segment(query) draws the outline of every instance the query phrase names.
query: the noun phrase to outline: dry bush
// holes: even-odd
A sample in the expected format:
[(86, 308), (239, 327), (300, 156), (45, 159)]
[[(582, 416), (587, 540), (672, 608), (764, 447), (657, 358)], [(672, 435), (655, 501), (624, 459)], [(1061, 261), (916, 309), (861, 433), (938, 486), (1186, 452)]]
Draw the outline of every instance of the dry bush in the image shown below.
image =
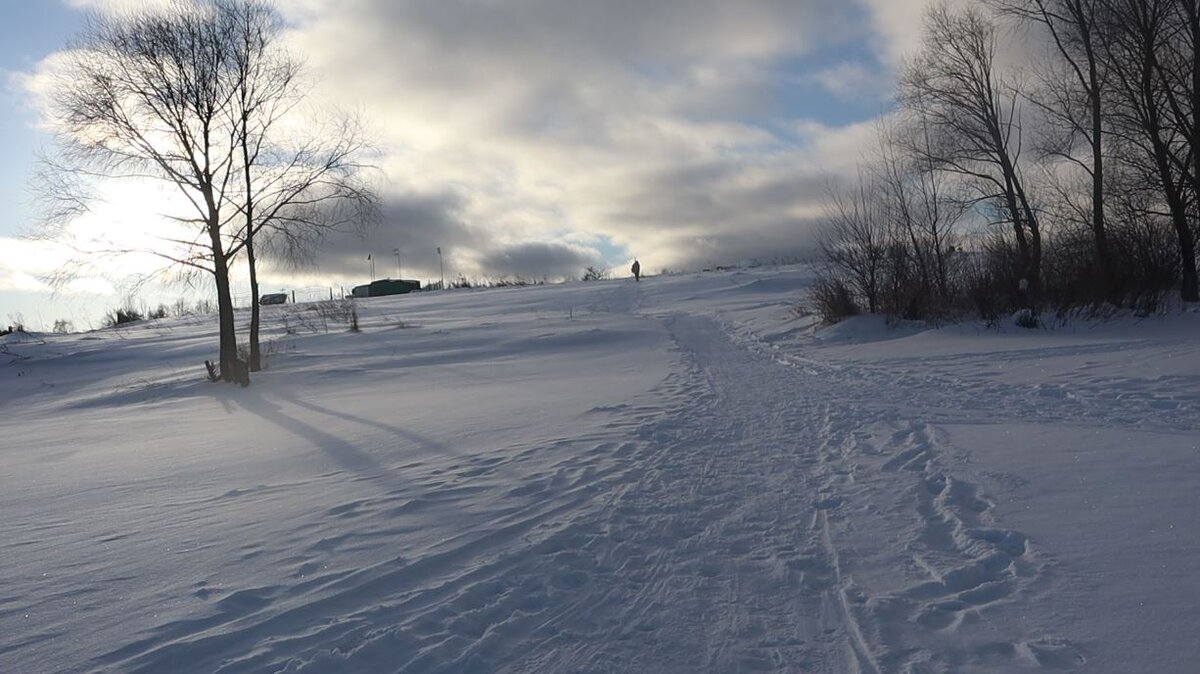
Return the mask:
[(841, 279), (835, 276), (824, 274), (817, 277), (808, 292), (808, 297), (812, 311), (825, 323), (833, 324), (850, 317), (860, 314), (861, 310), (849, 285)]

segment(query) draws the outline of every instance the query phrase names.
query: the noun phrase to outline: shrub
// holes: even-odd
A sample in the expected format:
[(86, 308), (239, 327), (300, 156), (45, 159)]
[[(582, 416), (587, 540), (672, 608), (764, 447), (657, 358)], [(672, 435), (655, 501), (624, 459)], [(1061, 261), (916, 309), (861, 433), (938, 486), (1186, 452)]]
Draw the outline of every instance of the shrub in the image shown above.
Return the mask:
[(493, 286), (498, 288), (509, 287), (520, 287), (538, 285), (543, 285), (547, 282), (545, 278), (540, 280), (532, 279), (527, 279), (519, 275), (511, 277), (507, 276), (501, 276), (492, 283)]
[[(270, 364), (276, 354), (283, 350), (284, 345), (282, 341), (278, 339), (267, 339), (260, 342), (260, 365), (262, 370), (269, 369)], [(239, 343), (237, 348), (238, 354), (238, 361), (244, 367), (249, 361), (249, 345), (246, 343)]]
[(1028, 329), (1032, 329), (1040, 327), (1041, 323), (1039, 315), (1029, 308), (1024, 308), (1017, 311), (1014, 316), (1014, 321), (1017, 326)]
[(170, 307), (169, 310), (171, 316), (179, 318), (189, 316), (193, 314), (193, 309), (188, 304), (186, 299), (182, 298), (177, 298)]
[(116, 327), (121, 325), (143, 320), (145, 317), (138, 309), (128, 306), (122, 308), (114, 309), (104, 316), (102, 323), (103, 327), (108, 328)]
[(585, 269), (582, 280), (586, 282), (588, 281), (603, 280), (609, 278), (610, 274), (609, 270), (607, 269), (594, 266), (589, 266)]
[(848, 284), (839, 278), (830, 276), (819, 276), (809, 290), (809, 298), (815, 312), (823, 322), (832, 324), (853, 316), (858, 315), (861, 311)]
[(7, 329), (0, 329), (0, 336), (18, 333), (22, 333), (26, 331), (23, 316), (20, 312), (13, 314), (9, 314), (8, 318), (11, 322)]
[(356, 304), (352, 299), (325, 300), (306, 305), (303, 309), (295, 308), (282, 313), (283, 329), (288, 334), (298, 334), (302, 332), (321, 333), (329, 333), (330, 324), (343, 323), (352, 331), (359, 332), (359, 321)]

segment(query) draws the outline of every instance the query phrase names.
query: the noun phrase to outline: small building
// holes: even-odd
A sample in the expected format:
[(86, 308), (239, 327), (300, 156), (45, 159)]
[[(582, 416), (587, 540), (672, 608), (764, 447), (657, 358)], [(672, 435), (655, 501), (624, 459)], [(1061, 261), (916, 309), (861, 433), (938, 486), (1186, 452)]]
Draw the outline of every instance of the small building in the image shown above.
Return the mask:
[(382, 279), (369, 284), (353, 287), (350, 296), (357, 298), (384, 296), (390, 295), (405, 294), (415, 291), (419, 291), (421, 287), (420, 282), (415, 280), (404, 280)]

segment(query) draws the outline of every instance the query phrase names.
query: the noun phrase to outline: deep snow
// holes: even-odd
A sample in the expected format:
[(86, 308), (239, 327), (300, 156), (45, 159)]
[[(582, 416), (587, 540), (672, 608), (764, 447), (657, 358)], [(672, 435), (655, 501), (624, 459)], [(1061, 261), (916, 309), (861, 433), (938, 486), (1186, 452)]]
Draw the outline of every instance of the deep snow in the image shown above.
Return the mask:
[(330, 328), (302, 305), (268, 308), (275, 355), (248, 390), (206, 383), (201, 363), (216, 347), (210, 320), (166, 321), (80, 335), (7, 338), (0, 366), (0, 672), (117, 671), (172, 672), (1009, 672), (1013, 671), (1192, 672), (1200, 658), (1200, 314), (1075, 324), (1050, 331), (989, 330), (973, 325), (891, 329), (867, 317), (817, 332), (792, 310), (810, 276), (801, 267), (535, 287), (437, 293), (360, 301), (363, 333)]

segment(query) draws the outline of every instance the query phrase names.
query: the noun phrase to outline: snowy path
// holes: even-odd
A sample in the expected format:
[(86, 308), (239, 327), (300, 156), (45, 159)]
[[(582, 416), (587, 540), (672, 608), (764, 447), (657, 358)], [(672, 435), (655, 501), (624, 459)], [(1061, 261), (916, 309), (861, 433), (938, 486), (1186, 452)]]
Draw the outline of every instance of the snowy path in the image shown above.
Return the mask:
[(789, 332), (787, 300), (806, 273), (768, 272), (452, 294), (364, 304), (364, 333), (302, 335), (249, 390), (208, 386), (189, 370), (211, 346), (210, 325), (197, 323), (49, 342), (13, 369), (0, 449), (0, 672), (790, 672), (810, 674), (995, 674), (1021, 671), (1185, 671), (1200, 655), (1199, 549), (1200, 377), (1166, 359), (1193, 360), (1200, 348), (1183, 336), (1145, 340), (1143, 333), (1088, 339), (919, 335), (910, 342), (839, 346), (774, 341)]
[[(583, 559), (588, 573), (600, 575), (569, 602), (576, 610), (556, 613), (554, 632), (532, 660), (530, 671), (795, 671), (800, 672), (1005, 671), (1013, 666), (1071, 668), (1081, 658), (1063, 641), (987, 624), (982, 618), (988, 606), (1029, 590), (1039, 578), (1039, 568), (1020, 533), (995, 527), (977, 487), (944, 474), (935, 432), (921, 424), (898, 429), (883, 442), (863, 432), (871, 405), (835, 379), (793, 369), (735, 346), (709, 319), (681, 316), (667, 321), (690, 369), (673, 412), (643, 431), (661, 448), (636, 469), (641, 479), (618, 499), (602, 523), (576, 524), (591, 535), (571, 539), (570, 560)], [(553, 566), (533, 574), (543, 579)]]
[[(683, 368), (652, 393), (653, 404), (620, 407), (612, 429), (629, 433), (628, 442), (596, 445), (595, 451), (617, 458), (610, 470), (590, 473), (586, 455), (555, 475), (573, 472), (581, 477), (529, 483), (521, 494), (536, 497), (536, 505), (512, 514), (505, 525), (433, 556), (355, 583), (348, 597), (400, 595), (399, 600), (293, 639), (273, 639), (266, 653), (228, 663), (231, 670), (356, 671), (395, 665), (401, 671), (719, 671), (872, 672), (880, 669), (849, 597), (826, 512), (839, 504), (827, 487), (838, 470), (820, 442), (829, 418), (823, 406), (804, 403), (804, 375), (734, 346), (711, 320), (680, 315), (666, 322), (681, 351)], [(202, 642), (185, 657), (157, 653), (144, 665), (193, 662), (204, 653), (227, 651)], [(305, 606), (301, 615), (329, 614), (328, 606)], [(250, 632), (262, 641), (262, 625)]]
[[(353, 584), (351, 597), (398, 597), (298, 637), (272, 638), (264, 653), (227, 663), (229, 671), (360, 671), (387, 666), (403, 671), (794, 672), (1006, 671), (1013, 667), (1070, 668), (1080, 660), (1067, 643), (989, 624), (983, 611), (1036, 585), (1040, 570), (1020, 533), (994, 527), (976, 487), (943, 474), (934, 430), (922, 426), (899, 428), (883, 441), (854, 430), (863, 427), (863, 408), (838, 410), (850, 399), (835, 381), (792, 368), (737, 346), (710, 319), (676, 315), (666, 321), (686, 366), (652, 394), (658, 404), (622, 407), (612, 429), (629, 431), (629, 442), (596, 445), (592, 461), (609, 452), (618, 460), (607, 471), (591, 472), (587, 455), (558, 471), (556, 478), (524, 488), (538, 504), (515, 513), (486, 535), (469, 536), (446, 551)], [(304, 607), (303, 616), (340, 610), (336, 604)], [(182, 663), (215, 649), (204, 643)]]

